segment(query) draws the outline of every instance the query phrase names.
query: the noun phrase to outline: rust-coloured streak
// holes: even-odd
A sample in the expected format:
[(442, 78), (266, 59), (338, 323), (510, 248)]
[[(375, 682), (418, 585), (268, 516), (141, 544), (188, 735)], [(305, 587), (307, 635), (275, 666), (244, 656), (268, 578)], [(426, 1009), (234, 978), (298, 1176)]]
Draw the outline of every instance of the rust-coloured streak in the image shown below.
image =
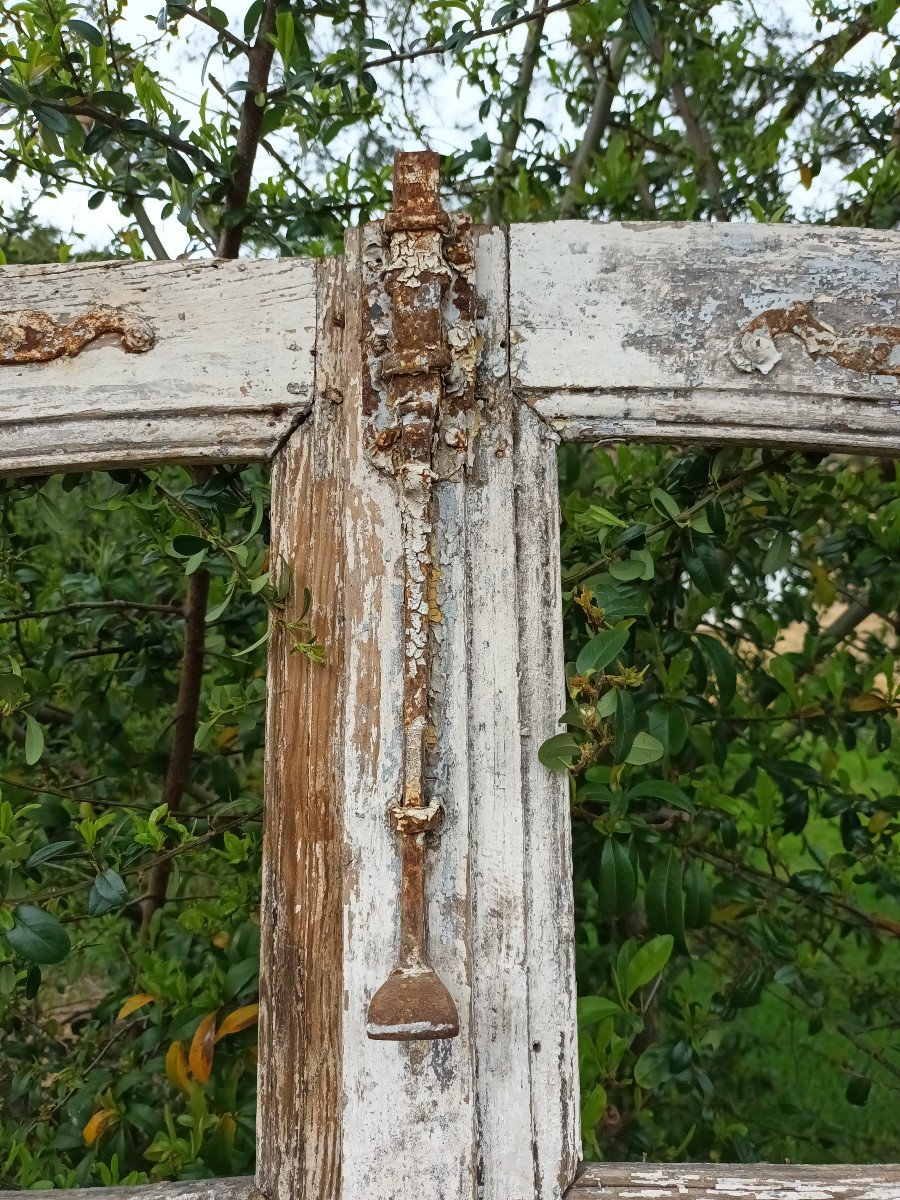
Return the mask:
[(863, 374), (900, 377), (900, 326), (873, 325), (851, 329), (846, 335), (841, 335), (813, 315), (809, 301), (797, 301), (786, 307), (771, 309), (759, 314), (750, 321), (739, 334), (732, 352), (732, 360), (741, 369), (749, 371), (757, 369), (766, 375), (782, 357), (773, 344), (778, 336), (787, 334), (798, 338), (812, 357), (826, 356), (843, 368)]
[[(381, 358), (381, 378), (387, 387), (387, 401), (396, 435), (386, 440), (387, 429), (373, 434), (370, 445), (376, 450), (388, 449), (401, 490), (403, 524), (404, 610), (403, 793), (401, 803), (389, 813), (401, 847), (400, 944), (397, 965), (371, 1000), (367, 1020), (368, 1037), (383, 1040), (429, 1040), (456, 1036), (460, 1028), (453, 999), (427, 960), (425, 838), (440, 825), (444, 811), (425, 797), (425, 764), (429, 723), (430, 631), (430, 592), (433, 576), (433, 455), (443, 407), (443, 374), (452, 364), (442, 315), (452, 273), (444, 257), (443, 238), (454, 226), (438, 201), (439, 157), (431, 152), (396, 156), (393, 206), (383, 222), (389, 249), (384, 290), (390, 300), (388, 354)], [(379, 304), (377, 284), (371, 294)]]
[(0, 313), (0, 365), (16, 365), (49, 362), (62, 357), (75, 357), (89, 344), (104, 335), (114, 335), (120, 338), (122, 348), (129, 353), (145, 353), (155, 346), (155, 334), (147, 322), (121, 309), (99, 306), (69, 320), (55, 319), (44, 311), (29, 309)]

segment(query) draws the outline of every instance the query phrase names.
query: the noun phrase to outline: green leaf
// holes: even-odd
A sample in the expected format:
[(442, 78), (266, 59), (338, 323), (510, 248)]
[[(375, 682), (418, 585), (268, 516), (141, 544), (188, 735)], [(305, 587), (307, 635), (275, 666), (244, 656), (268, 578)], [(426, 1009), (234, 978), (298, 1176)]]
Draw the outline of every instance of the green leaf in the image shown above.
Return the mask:
[(571, 734), (562, 733), (553, 736), (545, 741), (538, 750), (538, 758), (541, 763), (552, 771), (564, 771), (578, 761), (581, 753), (580, 747)]
[(661, 703), (653, 706), (648, 713), (648, 725), (650, 733), (655, 737), (669, 754), (678, 754), (683, 748), (688, 736), (688, 724), (684, 711), (676, 704)]
[(104, 43), (103, 35), (94, 25), (82, 19), (71, 19), (68, 23), (68, 27), (71, 32), (91, 45), (97, 47), (102, 47)]
[(696, 863), (692, 863), (684, 875), (684, 920), (686, 928), (701, 928), (707, 924), (711, 915), (712, 897), (712, 890), (705, 872)]
[(25, 760), (27, 765), (34, 765), (42, 756), (45, 744), (43, 730), (36, 720), (28, 713), (24, 713), (26, 726), (25, 737)]
[(657, 7), (649, 0), (629, 0), (628, 10), (631, 21), (639, 37), (646, 47), (650, 47), (654, 37), (654, 30), (653, 17)]
[(672, 935), (676, 947), (682, 952), (686, 952), (684, 902), (681, 865), (671, 849), (650, 871), (645, 890), (645, 905), (649, 927), (658, 933), (668, 933)]
[(636, 731), (636, 719), (634, 702), (630, 693), (623, 688), (616, 688), (615, 693), (615, 704), (613, 720), (614, 734), (614, 761), (618, 763), (625, 761), (634, 743)]
[(664, 748), (657, 738), (643, 731), (636, 734), (631, 748), (625, 760), (628, 764), (639, 765), (645, 765), (656, 761), (663, 756)]
[(630, 998), (638, 989), (651, 981), (663, 970), (671, 955), (673, 947), (673, 937), (665, 933), (648, 941), (639, 948), (629, 962), (625, 972), (624, 984), (625, 998)]
[(846, 1101), (852, 1105), (860, 1107), (865, 1106), (868, 1100), (872, 1085), (872, 1080), (868, 1078), (860, 1076), (854, 1076), (848, 1083), (846, 1088), (845, 1095)]
[(775, 573), (783, 567), (790, 560), (792, 548), (790, 534), (784, 531), (777, 531), (769, 547), (763, 560), (762, 567), (763, 574), (768, 576)]
[(718, 538), (723, 538), (727, 530), (727, 524), (725, 511), (720, 501), (717, 497), (713, 497), (706, 506), (705, 510), (710, 527), (714, 536)]
[(184, 157), (169, 147), (166, 153), (166, 161), (168, 168), (174, 179), (183, 184), (190, 186), (194, 182), (195, 174), (193, 169)]
[(576, 662), (576, 670), (581, 676), (590, 670), (601, 670), (616, 658), (628, 641), (630, 634), (630, 629), (615, 628), (600, 631), (580, 650)]
[(715, 675), (718, 693), (720, 709), (724, 711), (729, 707), (736, 693), (737, 674), (734, 659), (725, 645), (718, 639), (710, 635), (698, 633), (694, 636)]
[(11, 946), (20, 956), (34, 963), (51, 964), (61, 961), (68, 953), (71, 947), (69, 935), (58, 919), (42, 909), (29, 905), (21, 905), (15, 909), (15, 926), (5, 935)]
[(622, 1014), (622, 1007), (611, 999), (595, 996), (583, 996), (578, 998), (576, 1003), (577, 1013), (577, 1023), (580, 1028), (594, 1024), (602, 1020)]
[(622, 916), (634, 902), (637, 888), (637, 878), (626, 847), (615, 838), (608, 838), (604, 845), (601, 856), (597, 890), (601, 914), (607, 920)]
[(24, 865), (26, 869), (33, 869), (47, 863), (71, 850), (79, 844), (76, 840), (69, 839), (51, 842), (35, 851), (26, 861)]
[(36, 498), (37, 506), (46, 524), (55, 532), (64, 536), (67, 532), (67, 525), (65, 517), (55, 502), (43, 492), (39, 492)]
[(632, 558), (627, 560), (614, 562), (609, 567), (609, 574), (615, 579), (622, 581), (630, 581), (641, 577), (644, 573), (645, 569), (644, 561)]
[(53, 132), (62, 136), (68, 136), (77, 125), (75, 119), (45, 105), (37, 104), (31, 109), (34, 115), (40, 123)]
[(652, 798), (657, 799), (689, 813), (696, 813), (696, 808), (692, 801), (682, 788), (666, 780), (646, 779), (631, 787), (628, 792), (628, 798)]
[(592, 1130), (600, 1123), (607, 1106), (607, 1092), (601, 1084), (596, 1084), (581, 1104), (581, 1121), (586, 1130)]
[(633, 1074), (634, 1080), (637, 1085), (649, 1091), (657, 1088), (670, 1077), (672, 1073), (667, 1048), (659, 1046), (650, 1046), (642, 1053), (635, 1064)]
[(181, 533), (172, 540), (172, 547), (176, 554), (183, 558), (190, 558), (201, 551), (212, 550), (210, 542), (191, 533)]
[(697, 538), (691, 548), (684, 549), (683, 558), (684, 566), (692, 582), (703, 595), (711, 596), (723, 590), (726, 582), (719, 550), (713, 541)]
[(121, 876), (112, 869), (107, 868), (99, 873), (96, 877), (88, 898), (88, 911), (90, 916), (100, 916), (122, 906), (128, 902), (129, 896), (127, 888)]
[(654, 487), (650, 493), (650, 501), (654, 508), (663, 516), (673, 519), (677, 517), (679, 513), (679, 506), (677, 502), (669, 493), (658, 487)]

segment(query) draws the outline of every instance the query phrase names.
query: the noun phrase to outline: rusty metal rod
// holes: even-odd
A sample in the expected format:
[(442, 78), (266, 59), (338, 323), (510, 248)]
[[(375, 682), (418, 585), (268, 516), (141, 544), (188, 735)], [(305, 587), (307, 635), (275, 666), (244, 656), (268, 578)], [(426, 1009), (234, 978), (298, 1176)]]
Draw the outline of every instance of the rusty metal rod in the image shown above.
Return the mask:
[(427, 953), (426, 836), (438, 828), (444, 816), (440, 805), (428, 803), (425, 794), (425, 766), (431, 651), (428, 592), (433, 564), (433, 444), (443, 400), (442, 372), (450, 364), (441, 311), (450, 276), (443, 255), (442, 235), (450, 231), (450, 220), (438, 202), (439, 158), (435, 153), (399, 154), (395, 160), (393, 205), (384, 222), (389, 239), (388, 287), (392, 302), (392, 347), (383, 369), (400, 429), (398, 474), (402, 503), (404, 578), (404, 679), (403, 724), (404, 737), (402, 803), (388, 814), (400, 842), (401, 864), (399, 952), (396, 967), (372, 998), (367, 1017), (367, 1036), (381, 1040), (428, 1040), (454, 1037), (459, 1031), (458, 1013), (450, 994), (429, 963)]

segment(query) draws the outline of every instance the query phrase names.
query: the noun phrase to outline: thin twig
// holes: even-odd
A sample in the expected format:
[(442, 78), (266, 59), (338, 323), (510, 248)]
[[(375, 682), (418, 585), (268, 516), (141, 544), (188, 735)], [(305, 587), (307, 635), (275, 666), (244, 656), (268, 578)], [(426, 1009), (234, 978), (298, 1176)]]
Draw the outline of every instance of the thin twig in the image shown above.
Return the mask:
[(28, 620), (37, 620), (83, 610), (146, 611), (162, 613), (184, 617), (184, 607), (176, 604), (161, 604), (130, 602), (121, 600), (75, 602), (44, 610), (24, 611), (8, 615), (0, 615), (0, 624)]
[[(502, 34), (517, 26), (537, 20), (542, 20), (551, 14), (579, 6), (585, 0), (560, 0), (560, 2), (536, 8), (530, 12), (487, 29), (478, 28), (471, 33), (466, 44), (488, 37)], [(371, 70), (376, 68), (414, 60), (425, 56), (440, 55), (457, 48), (458, 37), (430, 46), (421, 47), (416, 50), (393, 53), (378, 59), (370, 60), (360, 64), (360, 70)], [(268, 98), (272, 100), (278, 99), (289, 93), (290, 85), (286, 84), (270, 91)]]
[[(167, 806), (170, 813), (177, 813), (188, 781), (195, 740), (204, 662), (207, 610), (210, 580), (209, 572), (200, 569), (190, 577), (185, 612), (185, 632), (178, 695), (175, 712), (173, 741), (162, 789), (161, 802)], [(153, 869), (146, 899), (142, 905), (142, 929), (146, 932), (154, 912), (164, 903), (171, 869), (171, 860), (163, 860)]]
[(568, 183), (561, 202), (559, 214), (560, 219), (571, 218), (579, 200), (591, 160), (598, 149), (609, 120), (612, 103), (616, 93), (621, 73), (630, 45), (630, 40), (621, 35), (613, 40), (610, 49), (608, 67), (598, 78), (593, 103), (585, 131), (571, 166)]

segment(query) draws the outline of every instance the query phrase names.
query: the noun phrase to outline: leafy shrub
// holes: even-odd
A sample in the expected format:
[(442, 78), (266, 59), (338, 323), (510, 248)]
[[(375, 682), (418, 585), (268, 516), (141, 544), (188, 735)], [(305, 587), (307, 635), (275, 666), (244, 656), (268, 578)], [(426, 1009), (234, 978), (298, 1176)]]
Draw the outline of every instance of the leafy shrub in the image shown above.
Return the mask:
[(898, 967), (898, 812), (895, 663), (900, 506), (895, 465), (833, 455), (618, 447), (613, 450), (562, 450), (563, 550), (569, 701), (562, 732), (543, 745), (542, 760), (572, 777), (581, 1067), (585, 1150), (589, 1157), (675, 1159), (858, 1161), (896, 1158), (895, 1106), (900, 1066), (890, 1042)]

